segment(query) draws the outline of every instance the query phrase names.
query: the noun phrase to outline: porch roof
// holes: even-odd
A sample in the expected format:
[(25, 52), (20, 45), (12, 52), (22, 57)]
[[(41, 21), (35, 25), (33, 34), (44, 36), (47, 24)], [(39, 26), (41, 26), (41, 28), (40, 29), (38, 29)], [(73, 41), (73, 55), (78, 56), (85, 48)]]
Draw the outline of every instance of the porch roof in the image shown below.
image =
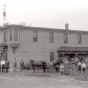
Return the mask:
[(88, 47), (67, 47), (63, 46), (61, 47), (56, 51), (59, 52), (88, 52)]
[(7, 46), (9, 45), (6, 43), (0, 43), (0, 47)]

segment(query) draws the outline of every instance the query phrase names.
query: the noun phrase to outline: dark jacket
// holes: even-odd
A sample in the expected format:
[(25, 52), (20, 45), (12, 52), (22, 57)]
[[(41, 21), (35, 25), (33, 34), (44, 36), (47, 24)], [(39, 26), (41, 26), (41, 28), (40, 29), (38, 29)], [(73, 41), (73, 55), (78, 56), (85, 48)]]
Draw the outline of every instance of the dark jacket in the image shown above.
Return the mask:
[(9, 61), (6, 61), (5, 63), (5, 67), (9, 67)]
[(24, 66), (24, 61), (21, 61), (20, 64), (20, 66)]

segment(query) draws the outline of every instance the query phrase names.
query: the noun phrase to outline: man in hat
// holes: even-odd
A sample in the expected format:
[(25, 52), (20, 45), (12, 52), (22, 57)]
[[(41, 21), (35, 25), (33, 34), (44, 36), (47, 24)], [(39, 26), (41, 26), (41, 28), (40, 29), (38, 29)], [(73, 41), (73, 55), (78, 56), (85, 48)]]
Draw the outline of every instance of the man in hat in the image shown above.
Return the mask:
[(5, 63), (6, 73), (8, 73), (9, 65), (9, 63), (8, 58)]

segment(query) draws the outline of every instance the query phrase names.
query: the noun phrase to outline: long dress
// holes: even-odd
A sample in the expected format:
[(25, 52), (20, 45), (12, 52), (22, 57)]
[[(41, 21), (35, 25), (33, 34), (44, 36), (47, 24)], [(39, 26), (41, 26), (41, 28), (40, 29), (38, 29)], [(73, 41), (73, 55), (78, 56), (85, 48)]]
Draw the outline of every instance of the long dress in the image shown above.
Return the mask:
[(69, 61), (65, 61), (64, 68), (64, 73), (65, 75), (69, 75), (70, 73), (70, 66)]

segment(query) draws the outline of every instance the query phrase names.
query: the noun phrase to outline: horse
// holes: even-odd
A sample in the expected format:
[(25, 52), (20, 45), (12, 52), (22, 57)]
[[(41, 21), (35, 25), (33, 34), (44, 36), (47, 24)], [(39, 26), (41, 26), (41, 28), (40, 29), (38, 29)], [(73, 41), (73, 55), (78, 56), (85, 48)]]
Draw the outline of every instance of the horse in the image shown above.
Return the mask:
[(36, 61), (31, 59), (30, 62), (31, 65), (34, 71), (35, 74), (35, 67), (43, 68), (43, 72), (46, 72), (47, 64), (45, 61)]
[(61, 63), (63, 63), (63, 60), (60, 58), (56, 58), (58, 59), (54, 59), (51, 63), (50, 61), (50, 65), (49, 69), (53, 68), (52, 67), (56, 69), (56, 72), (58, 72), (58, 69)]

